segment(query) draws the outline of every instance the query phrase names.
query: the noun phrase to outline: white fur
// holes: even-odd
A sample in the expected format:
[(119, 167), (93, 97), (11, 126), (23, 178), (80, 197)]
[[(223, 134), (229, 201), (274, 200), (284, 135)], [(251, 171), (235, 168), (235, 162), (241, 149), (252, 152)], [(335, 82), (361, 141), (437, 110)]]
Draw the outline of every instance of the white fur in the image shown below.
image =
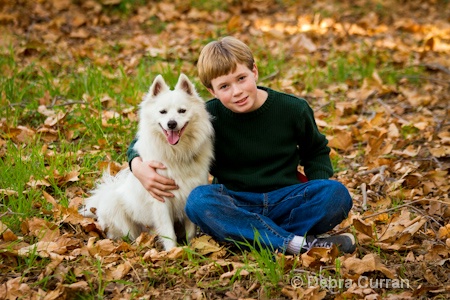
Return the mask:
[[(170, 178), (174, 179), (179, 189), (171, 191), (175, 197), (165, 199), (165, 203), (156, 200), (145, 189), (129, 169), (119, 172), (115, 177), (106, 172), (103, 176), (103, 182), (94, 189), (90, 198), (86, 199), (84, 208), (79, 211), (82, 215), (96, 217), (100, 225), (106, 232), (109, 238), (118, 238), (128, 235), (134, 239), (145, 229), (153, 228), (163, 241), (166, 251), (176, 246), (176, 236), (174, 228), (174, 222), (181, 222), (184, 226), (188, 240), (195, 236), (195, 226), (187, 217), (184, 210), (187, 198), (192, 189), (199, 185), (207, 184), (209, 166), (213, 156), (213, 130), (208, 113), (205, 108), (205, 102), (198, 96), (194, 86), (185, 75), (181, 74), (174, 90), (170, 90), (161, 75), (157, 76), (143, 100), (140, 106), (140, 118), (138, 130), (138, 140), (134, 146), (144, 161), (154, 160), (163, 163), (168, 169), (158, 169), (159, 173)], [(170, 131), (169, 125), (170, 121), (174, 125), (175, 120), (177, 132), (187, 124), (177, 144), (171, 146), (162, 128)], [(91, 212), (95, 211), (96, 216)]]

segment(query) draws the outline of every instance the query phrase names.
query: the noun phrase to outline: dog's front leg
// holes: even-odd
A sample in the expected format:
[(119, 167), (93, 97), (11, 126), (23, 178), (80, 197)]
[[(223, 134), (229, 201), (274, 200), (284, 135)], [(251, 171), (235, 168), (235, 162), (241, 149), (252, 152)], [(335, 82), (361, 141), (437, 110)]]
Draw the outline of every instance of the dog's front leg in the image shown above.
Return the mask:
[(167, 251), (171, 250), (172, 248), (176, 247), (176, 237), (175, 232), (172, 227), (172, 232), (166, 232), (168, 231), (166, 227), (164, 230), (160, 230), (160, 231), (158, 234), (159, 237), (164, 246), (164, 249)]
[(177, 240), (175, 231), (174, 227), (174, 223), (173, 219), (168, 211), (167, 212), (159, 211), (157, 217), (155, 218), (157, 226), (157, 232), (161, 241), (162, 241), (165, 250), (167, 251), (175, 247)]

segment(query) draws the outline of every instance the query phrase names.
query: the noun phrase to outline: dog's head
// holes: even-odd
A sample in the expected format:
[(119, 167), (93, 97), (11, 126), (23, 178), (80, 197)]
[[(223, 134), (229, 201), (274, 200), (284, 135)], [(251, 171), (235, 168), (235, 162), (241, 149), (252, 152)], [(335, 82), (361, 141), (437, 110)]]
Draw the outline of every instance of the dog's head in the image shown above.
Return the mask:
[(181, 74), (176, 85), (174, 90), (170, 90), (170, 88), (165, 82), (162, 76), (158, 74), (141, 104), (141, 111), (140, 115), (141, 121), (164, 135), (170, 145), (177, 145), (182, 136), (188, 133), (189, 124), (198, 118), (197, 114), (205, 109), (198, 106), (204, 106), (204, 101), (200, 98), (193, 85), (186, 75)]

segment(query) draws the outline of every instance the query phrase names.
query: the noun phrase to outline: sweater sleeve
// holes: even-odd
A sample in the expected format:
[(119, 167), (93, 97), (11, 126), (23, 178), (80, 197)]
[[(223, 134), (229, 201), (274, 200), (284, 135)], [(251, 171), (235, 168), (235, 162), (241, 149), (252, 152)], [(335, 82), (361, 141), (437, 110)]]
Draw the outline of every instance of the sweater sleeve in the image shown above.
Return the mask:
[(127, 150), (126, 155), (127, 153), (128, 162), (130, 170), (132, 170), (131, 165), (132, 160), (135, 158), (140, 156), (138, 152), (134, 149), (134, 145), (136, 144), (137, 140), (137, 138), (135, 137), (130, 144)]
[(305, 141), (300, 149), (300, 164), (304, 166), (305, 175), (307, 176), (308, 180), (321, 179), (329, 179), (334, 173), (329, 155), (330, 149), (327, 145), (328, 141), (324, 135), (320, 133), (315, 121), (312, 109), (308, 106), (303, 120), (304, 136)]

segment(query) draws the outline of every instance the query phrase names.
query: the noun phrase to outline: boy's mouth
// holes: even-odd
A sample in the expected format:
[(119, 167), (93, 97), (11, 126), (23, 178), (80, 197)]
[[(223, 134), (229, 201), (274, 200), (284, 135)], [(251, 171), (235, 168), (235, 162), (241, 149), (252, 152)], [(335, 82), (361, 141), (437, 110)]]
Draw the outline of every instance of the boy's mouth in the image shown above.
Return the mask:
[(248, 96), (244, 98), (235, 102), (235, 104), (239, 104), (238, 105), (245, 103), (248, 98)]

